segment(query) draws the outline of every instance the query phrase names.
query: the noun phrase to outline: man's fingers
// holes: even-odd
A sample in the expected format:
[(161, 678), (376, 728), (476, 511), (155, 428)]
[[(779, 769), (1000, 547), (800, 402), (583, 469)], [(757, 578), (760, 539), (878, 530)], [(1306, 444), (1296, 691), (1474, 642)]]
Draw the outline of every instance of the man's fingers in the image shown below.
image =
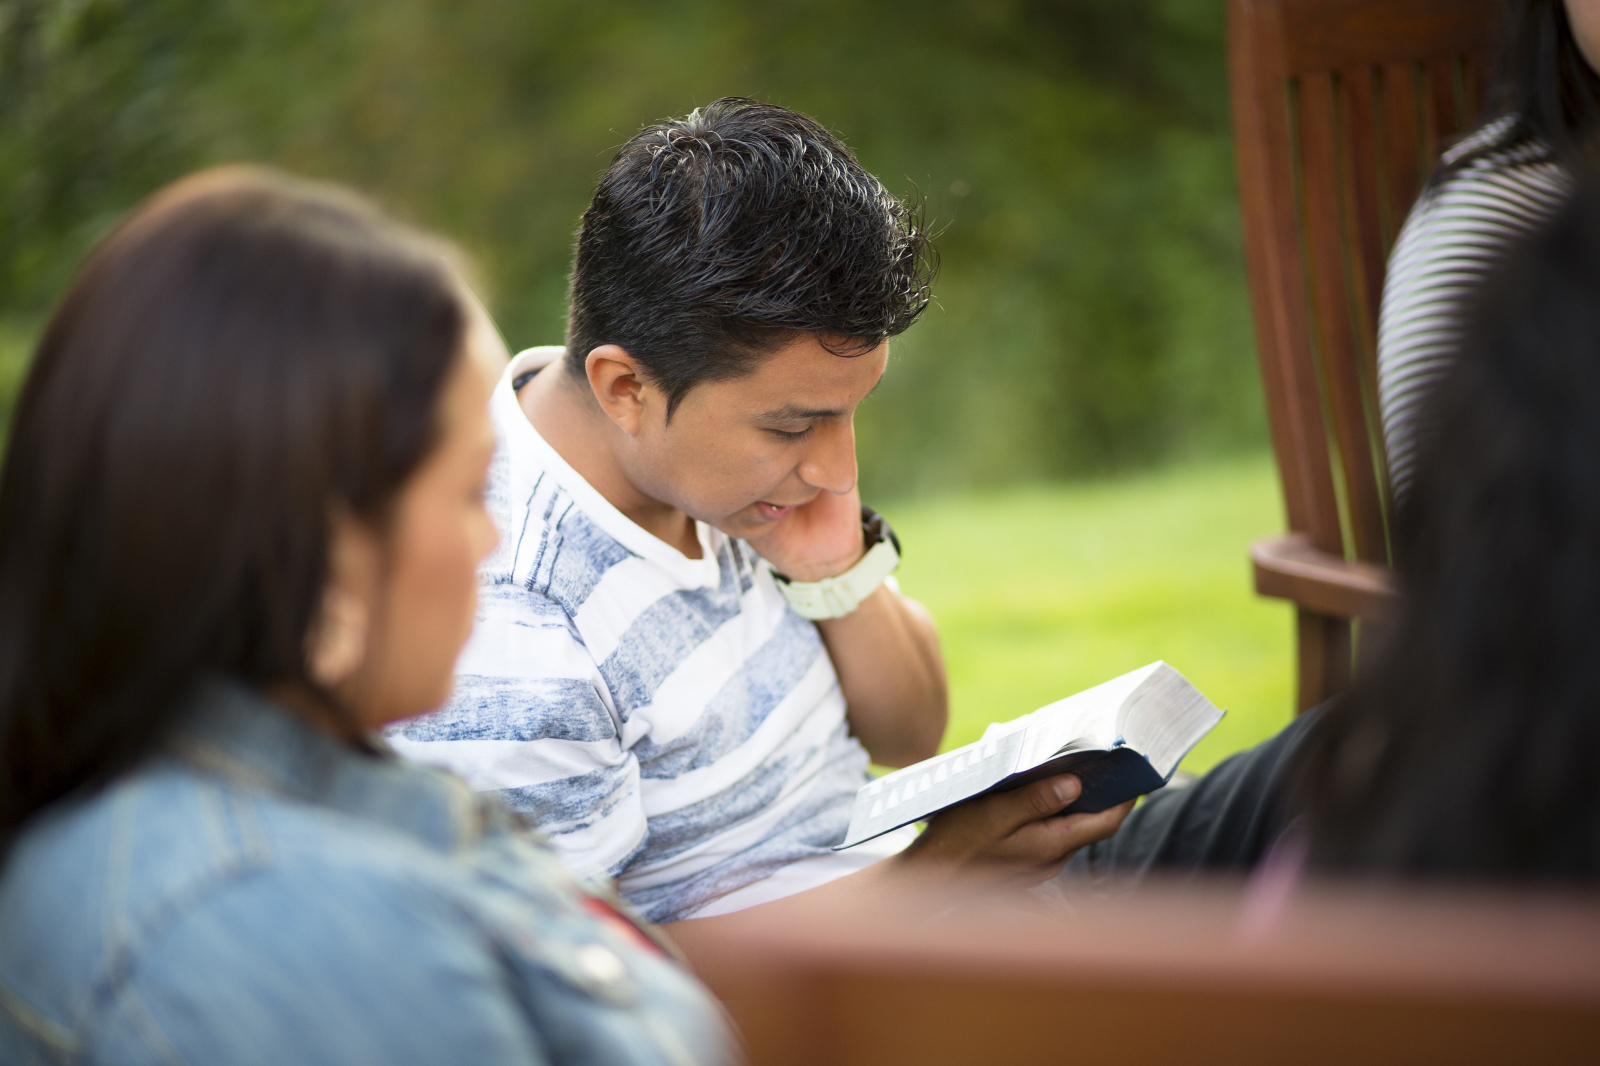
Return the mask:
[(1042, 864), (1059, 864), (1082, 846), (1113, 836), (1134, 804), (1131, 800), (1121, 805), (1091, 814), (1074, 814), (1036, 820), (1022, 826), (1009, 835), (997, 851), (996, 857), (1021, 862)]
[(1095, 814), (1060, 815), (1060, 811), (1079, 797), (1083, 787), (1074, 775), (1059, 775), (1009, 792), (993, 794), (964, 802), (936, 816), (908, 853), (966, 861), (978, 860), (1045, 870), (1045, 877), (1079, 847), (1113, 835), (1134, 804), (1134, 800)]
[(990, 840), (1004, 838), (1031, 822), (1055, 816), (1082, 793), (1081, 783), (1077, 777), (1067, 774), (1041, 780), (1013, 790), (976, 797), (963, 802), (943, 815), (946, 822), (967, 824)]
[(1130, 800), (1122, 804), (1100, 812), (1074, 814), (1041, 820), (1021, 828), (1014, 834), (1023, 854), (1038, 856), (1042, 861), (1062, 861), (1079, 848), (1113, 836), (1137, 801)]
[(1115, 833), (1136, 804), (1137, 799), (1131, 799), (1119, 805), (1098, 813), (1069, 816), (1082, 819), (1081, 828), (1083, 832), (1097, 834), (1091, 837), (1089, 842), (1107, 838)]
[(1054, 818), (1068, 804), (1083, 794), (1083, 783), (1069, 773), (1022, 786), (1009, 793), (1016, 798), (1005, 811), (1013, 831), (1041, 818)]

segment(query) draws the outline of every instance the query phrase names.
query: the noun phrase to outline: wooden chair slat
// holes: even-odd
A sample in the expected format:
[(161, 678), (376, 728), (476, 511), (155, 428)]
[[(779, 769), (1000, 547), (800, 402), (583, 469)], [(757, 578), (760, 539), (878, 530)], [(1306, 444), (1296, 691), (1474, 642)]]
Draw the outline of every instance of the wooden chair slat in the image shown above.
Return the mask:
[(1427, 107), (1429, 122), (1428, 158), (1437, 159), (1462, 130), (1456, 87), (1456, 56), (1431, 59), (1424, 66), (1424, 75), (1427, 87)]
[[(1248, 125), (1252, 135), (1236, 139), (1241, 197), (1256, 203), (1270, 221), (1258, 226), (1246, 225), (1247, 263), (1253, 290), (1271, 291), (1272, 298), (1251, 301), (1264, 391), (1268, 398), (1268, 422), (1278, 457), (1289, 528), (1309, 535), (1316, 549), (1343, 557), (1343, 545), (1316, 372), (1305, 324), (1308, 320), (1307, 300), (1294, 197), (1267, 197), (1266, 189), (1293, 188), (1295, 160), (1289, 149), (1289, 85), (1281, 78), (1274, 78), (1254, 65), (1263, 50), (1252, 48), (1252, 36), (1263, 28), (1248, 24), (1229, 41), (1235, 72), (1246, 72), (1233, 80), (1235, 125)], [(1270, 78), (1271, 91), (1254, 92), (1261, 78)]]
[(1369, 436), (1368, 409), (1361, 382), (1359, 347), (1352, 322), (1352, 302), (1347, 280), (1346, 248), (1341, 217), (1340, 163), (1335, 108), (1335, 78), (1327, 73), (1310, 73), (1300, 79), (1299, 105), (1306, 230), (1315, 304), (1315, 320), (1334, 434), (1346, 487), (1346, 506), (1356, 557), (1371, 562), (1387, 562), (1386, 537)]
[(1357, 339), (1362, 360), (1364, 390), (1370, 391), (1375, 378), (1375, 343), (1365, 343), (1376, 335), (1388, 249), (1382, 236), (1374, 88), (1375, 70), (1369, 66), (1342, 71), (1339, 78), (1339, 114), (1345, 147), (1342, 180), (1347, 191), (1347, 217), (1351, 223), (1355, 280)]
[(1417, 72), (1414, 62), (1384, 64), (1382, 68), (1383, 102), (1383, 131), (1391, 218), (1395, 220), (1393, 232), (1388, 235), (1386, 243), (1392, 248), (1405, 217), (1420, 190), (1423, 156), (1421, 132), (1418, 115)]

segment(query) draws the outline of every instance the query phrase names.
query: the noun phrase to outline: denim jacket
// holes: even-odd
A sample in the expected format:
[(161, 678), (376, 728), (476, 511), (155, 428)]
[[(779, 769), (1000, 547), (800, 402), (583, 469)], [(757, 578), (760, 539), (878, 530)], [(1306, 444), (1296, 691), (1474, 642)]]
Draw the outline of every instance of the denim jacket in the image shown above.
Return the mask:
[(474, 1064), (719, 1063), (735, 1056), (719, 1008), (683, 968), (618, 915), (623, 905), (575, 882), (549, 850), (503, 810), (452, 777), (338, 743), (241, 686), (210, 681), (163, 754), (87, 798), (57, 804), (29, 823), (0, 868), (0, 1061), (10, 1066), (50, 1063), (143, 1064)]

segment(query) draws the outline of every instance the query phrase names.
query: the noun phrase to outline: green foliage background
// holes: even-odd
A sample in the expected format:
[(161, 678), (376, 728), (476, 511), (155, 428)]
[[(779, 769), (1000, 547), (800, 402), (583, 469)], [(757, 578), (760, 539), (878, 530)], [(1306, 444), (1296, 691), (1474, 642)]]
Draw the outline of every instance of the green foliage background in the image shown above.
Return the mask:
[(456, 238), (475, 258), (493, 310), (513, 348), (560, 337), (570, 232), (613, 148), (641, 125), (732, 93), (798, 107), (840, 131), (894, 192), (926, 198), (929, 217), (943, 229), (937, 306), (896, 347), (890, 375), (859, 418), (864, 488), (873, 497), (1111, 472), (1182, 456), (1260, 449), (1265, 439), (1249, 329), (1227, 119), (1222, 0), (671, 0), (0, 0), (0, 412), (7, 406), (33, 335), (83, 250), (134, 202), (169, 179), (207, 163), (253, 159), (363, 187), (399, 214)]

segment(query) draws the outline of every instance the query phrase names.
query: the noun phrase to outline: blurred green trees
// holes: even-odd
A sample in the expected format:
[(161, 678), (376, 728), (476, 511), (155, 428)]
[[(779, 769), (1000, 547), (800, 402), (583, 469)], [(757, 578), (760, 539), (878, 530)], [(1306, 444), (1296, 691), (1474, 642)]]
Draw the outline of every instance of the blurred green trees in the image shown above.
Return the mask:
[(7, 392), (34, 331), (83, 250), (138, 198), (175, 176), (207, 163), (253, 159), (366, 188), (397, 213), (455, 238), (475, 257), (490, 302), (513, 348), (560, 338), (570, 232), (613, 148), (641, 125), (728, 94), (757, 96), (811, 113), (841, 133), (894, 192), (926, 198), (929, 217), (942, 229), (937, 304), (896, 347), (889, 377), (860, 415), (865, 488), (874, 495), (1117, 470), (1189, 453), (1258, 448), (1265, 440), (1249, 327), (1228, 134), (1222, 0), (671, 0), (0, 0), (0, 393)]

